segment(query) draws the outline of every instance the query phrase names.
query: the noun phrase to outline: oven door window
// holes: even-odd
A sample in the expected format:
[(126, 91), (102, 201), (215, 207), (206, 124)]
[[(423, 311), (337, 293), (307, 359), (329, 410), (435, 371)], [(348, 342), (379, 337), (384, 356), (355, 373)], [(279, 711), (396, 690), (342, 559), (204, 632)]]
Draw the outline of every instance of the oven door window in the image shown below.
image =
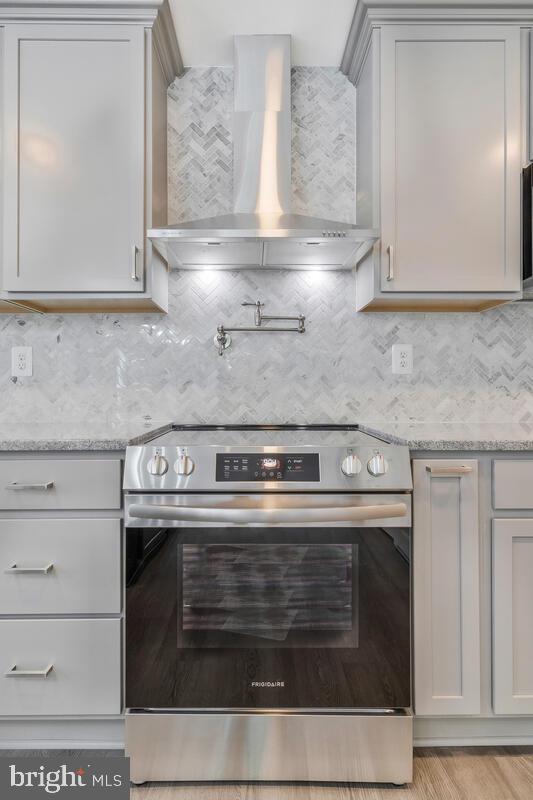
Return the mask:
[(186, 543), (181, 545), (178, 556), (178, 577), (181, 600), (178, 621), (178, 647), (200, 648), (211, 647), (337, 647), (352, 648), (358, 646), (358, 545), (346, 543), (323, 544), (251, 543), (228, 542), (217, 544)]
[(169, 709), (300, 709), (401, 708), (410, 706), (410, 595), (409, 530), (396, 528), (394, 536), (377, 527), (320, 527), (260, 528), (235, 526), (172, 528), (162, 531), (155, 545), (147, 554), (139, 543), (142, 530), (126, 529), (127, 563), (131, 565), (126, 595), (126, 704), (128, 708)]

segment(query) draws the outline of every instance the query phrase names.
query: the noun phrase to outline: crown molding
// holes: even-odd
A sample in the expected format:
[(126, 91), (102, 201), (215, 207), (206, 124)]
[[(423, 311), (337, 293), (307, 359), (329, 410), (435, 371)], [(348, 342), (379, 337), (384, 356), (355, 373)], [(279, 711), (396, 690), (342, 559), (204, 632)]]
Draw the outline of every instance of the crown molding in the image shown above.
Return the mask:
[(8, 2), (0, 0), (0, 22), (28, 22), (32, 21), (73, 22), (87, 21), (96, 22), (134, 22), (152, 26), (161, 8), (166, 0), (55, 0), (49, 2), (45, 0), (12, 0)]
[(340, 69), (353, 83), (357, 82), (372, 35), (372, 30), (386, 24), (409, 23), (413, 24), (432, 23), (479, 23), (533, 25), (533, 0), (358, 0), (341, 63)]
[(154, 43), (168, 84), (185, 72), (173, 20), (168, 0), (51, 0), (12, 0), (8, 2), (0, 0), (0, 24), (12, 22), (67, 22), (136, 23), (152, 29)]
[(166, 80), (169, 85), (173, 82), (176, 77), (180, 77), (184, 72), (184, 67), (170, 7), (168, 0), (164, 0), (153, 26), (153, 34), (154, 42)]

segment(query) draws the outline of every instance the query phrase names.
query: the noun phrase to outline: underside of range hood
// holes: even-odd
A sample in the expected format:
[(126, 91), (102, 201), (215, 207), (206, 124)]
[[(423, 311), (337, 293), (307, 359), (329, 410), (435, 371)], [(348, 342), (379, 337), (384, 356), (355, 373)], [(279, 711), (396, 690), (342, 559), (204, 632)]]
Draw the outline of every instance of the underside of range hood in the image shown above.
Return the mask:
[(149, 235), (154, 245), (171, 267), (185, 269), (210, 268), (227, 269), (262, 268), (309, 269), (351, 269), (367, 253), (377, 239), (377, 232), (343, 223), (335, 223), (322, 219), (293, 214), (272, 215), (266, 214), (231, 214), (149, 231)]
[(291, 171), (290, 35), (235, 36), (234, 157), (234, 214), (190, 221), (147, 231), (154, 246), (172, 268), (187, 269), (209, 268), (222, 269), (268, 268), (301, 269), (351, 269), (369, 251), (378, 237), (378, 231), (360, 228), (350, 224), (290, 213)]

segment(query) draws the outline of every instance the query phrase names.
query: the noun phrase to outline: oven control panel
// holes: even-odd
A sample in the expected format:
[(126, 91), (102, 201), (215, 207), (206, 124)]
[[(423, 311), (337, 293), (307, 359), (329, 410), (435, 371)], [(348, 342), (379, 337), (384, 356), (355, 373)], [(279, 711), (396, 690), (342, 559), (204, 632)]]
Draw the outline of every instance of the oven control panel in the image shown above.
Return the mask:
[(241, 453), (216, 453), (216, 482), (284, 481), (315, 482), (320, 482), (319, 453), (306, 453), (302, 454), (294, 453)]

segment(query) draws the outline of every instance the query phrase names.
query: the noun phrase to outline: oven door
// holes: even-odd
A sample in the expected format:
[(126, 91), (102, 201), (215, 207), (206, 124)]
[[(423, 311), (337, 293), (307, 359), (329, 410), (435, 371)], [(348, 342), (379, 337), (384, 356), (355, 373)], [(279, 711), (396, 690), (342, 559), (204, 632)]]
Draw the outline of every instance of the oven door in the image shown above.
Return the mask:
[[(126, 496), (127, 589), (126, 594), (126, 706), (131, 709), (377, 709), (410, 707), (410, 497), (406, 495), (200, 495), (134, 496)], [(139, 543), (148, 526), (161, 532), (157, 546), (145, 557)]]

